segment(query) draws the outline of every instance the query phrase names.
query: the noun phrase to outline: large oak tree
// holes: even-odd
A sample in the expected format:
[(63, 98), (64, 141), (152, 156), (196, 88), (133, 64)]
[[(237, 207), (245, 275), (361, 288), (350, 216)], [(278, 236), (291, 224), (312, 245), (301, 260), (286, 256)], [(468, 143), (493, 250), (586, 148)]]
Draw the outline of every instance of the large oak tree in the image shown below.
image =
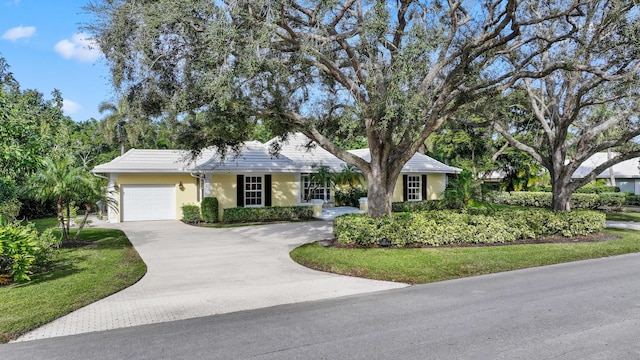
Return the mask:
[[(128, 95), (131, 102), (147, 113), (157, 115), (163, 112), (181, 114), (203, 133), (209, 134), (196, 143), (194, 147), (236, 145), (250, 134), (251, 119), (258, 119), (277, 134), (300, 131), (331, 153), (360, 169), (368, 179), (369, 214), (375, 217), (390, 215), (392, 194), (401, 169), (428, 137), (463, 104), (500, 92), (524, 76), (537, 77), (553, 69), (543, 69), (531, 74), (527, 66), (556, 41), (566, 36), (561, 32), (548, 38), (540, 38), (526, 28), (545, 23), (564, 23), (583, 14), (575, 8), (581, 1), (520, 1), (514, 0), (470, 1), (400, 0), (394, 1), (344, 0), (97, 0), (86, 6), (95, 16), (95, 21), (88, 25), (111, 66), (114, 84)], [(369, 162), (351, 154), (334, 141), (336, 133), (348, 136), (366, 136), (371, 154)], [(511, 56), (517, 49), (526, 49), (527, 54), (519, 57)], [(215, 131), (205, 131), (206, 126), (214, 127)]]
[[(530, 155), (550, 172), (553, 191), (553, 210), (570, 210), (570, 195), (578, 188), (590, 182), (606, 169), (622, 161), (640, 156), (640, 147), (636, 139), (640, 134), (640, 37), (640, 26), (639, 9), (632, 1), (589, 1), (578, 8), (582, 16), (569, 18), (564, 24), (555, 23), (541, 24), (528, 29), (541, 38), (555, 38), (560, 34), (564, 34), (564, 39), (551, 45), (542, 55), (528, 65), (533, 74), (552, 68), (557, 68), (542, 78), (523, 80), (517, 84), (521, 91), (526, 92), (534, 115), (524, 129), (522, 120), (509, 108), (494, 120), (495, 129), (501, 133), (512, 146)], [(581, 178), (573, 178), (575, 171), (594, 154), (613, 148), (616, 154)], [(528, 132), (530, 136), (518, 136), (523, 131)], [(527, 56), (526, 50), (521, 56)]]

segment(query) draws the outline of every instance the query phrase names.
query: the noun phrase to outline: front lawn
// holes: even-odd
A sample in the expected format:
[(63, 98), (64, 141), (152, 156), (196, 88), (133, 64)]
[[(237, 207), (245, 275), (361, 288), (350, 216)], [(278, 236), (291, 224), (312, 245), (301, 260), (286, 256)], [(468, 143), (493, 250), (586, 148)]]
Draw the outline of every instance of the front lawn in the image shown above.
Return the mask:
[[(92, 242), (92, 245), (80, 248), (62, 249), (54, 252), (54, 267), (49, 273), (32, 276), (32, 282), (0, 287), (0, 343), (4, 343), (83, 306), (87, 305), (130, 286), (139, 280), (146, 271), (146, 266), (123, 232), (119, 230), (93, 228), (84, 230), (79, 239)], [(36, 227), (42, 229), (56, 222), (48, 219), (36, 221)]]
[(620, 236), (620, 239), (601, 242), (519, 245), (468, 247), (445, 247), (412, 249), (352, 248), (338, 248), (324, 247), (316, 243), (308, 244), (295, 249), (291, 253), (292, 260), (313, 269), (347, 275), (382, 280), (418, 284), (547, 265), (623, 254), (627, 253), (640, 252), (640, 231), (606, 229), (606, 233)]
[(617, 212), (613, 213), (607, 213), (606, 215), (606, 219), (612, 221), (625, 221), (640, 222), (640, 212)]

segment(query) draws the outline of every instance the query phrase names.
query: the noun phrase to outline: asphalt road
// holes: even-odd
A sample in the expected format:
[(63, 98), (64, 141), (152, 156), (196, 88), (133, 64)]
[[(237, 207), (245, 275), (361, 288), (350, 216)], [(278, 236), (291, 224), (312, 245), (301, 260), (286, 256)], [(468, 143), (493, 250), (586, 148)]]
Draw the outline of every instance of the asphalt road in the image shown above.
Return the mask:
[(329, 300), (316, 301), (200, 318), (34, 341), (0, 345), (0, 359), (317, 359), (640, 359), (640, 253), (483, 276)]

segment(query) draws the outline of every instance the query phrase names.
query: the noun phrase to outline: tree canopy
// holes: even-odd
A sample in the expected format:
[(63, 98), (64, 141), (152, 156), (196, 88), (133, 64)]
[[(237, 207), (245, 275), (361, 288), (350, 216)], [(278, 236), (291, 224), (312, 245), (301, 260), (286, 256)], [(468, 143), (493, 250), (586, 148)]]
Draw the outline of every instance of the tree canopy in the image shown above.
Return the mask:
[[(278, 136), (297, 129), (328, 151), (361, 170), (368, 179), (369, 213), (373, 216), (390, 215), (391, 195), (401, 169), (427, 138), (463, 104), (502, 91), (524, 76), (532, 76), (528, 66), (552, 44), (566, 35), (560, 32), (544, 39), (525, 29), (548, 22), (567, 22), (570, 18), (582, 16), (577, 1), (549, 2), (507, 0), (501, 1), (423, 1), (409, 0), (387, 1), (357, 0), (340, 1), (208, 0), (180, 0), (140, 1), (121, 0), (117, 1), (93, 1), (86, 8), (95, 14), (95, 21), (88, 25), (110, 64), (115, 86), (123, 90), (147, 114), (170, 112), (188, 115), (240, 111), (242, 116), (227, 119), (226, 128), (232, 136), (222, 140), (226, 144), (237, 145), (246, 133), (246, 124), (259, 119)], [(371, 153), (370, 163), (352, 154), (333, 141), (336, 134), (345, 137), (365, 136)], [(222, 145), (215, 136), (210, 143), (203, 141), (199, 145)], [(516, 49), (526, 49), (526, 56), (513, 56)], [(217, 116), (199, 115), (207, 120)]]
[[(549, 171), (553, 190), (553, 209), (558, 210), (568, 210), (570, 196), (575, 190), (591, 181), (606, 169), (622, 161), (640, 156), (640, 146), (636, 140), (640, 133), (640, 59), (637, 55), (640, 51), (640, 26), (639, 7), (632, 2), (620, 1), (589, 1), (579, 7), (581, 16), (568, 18), (563, 27), (556, 23), (543, 24), (529, 29), (540, 38), (556, 37), (562, 32), (564, 38), (553, 44), (537, 59), (528, 65), (533, 73), (553, 69), (542, 77), (534, 79), (526, 78), (516, 84), (518, 90), (527, 94), (529, 108), (534, 116), (523, 119), (519, 111), (506, 107), (494, 114), (493, 123), (496, 130), (503, 135), (512, 146), (528, 154)], [(576, 170), (594, 154), (610, 149), (615, 150), (615, 156), (596, 167), (583, 178), (572, 178)], [(529, 133), (527, 137), (519, 136), (523, 132)], [(525, 51), (519, 56), (527, 56)]]

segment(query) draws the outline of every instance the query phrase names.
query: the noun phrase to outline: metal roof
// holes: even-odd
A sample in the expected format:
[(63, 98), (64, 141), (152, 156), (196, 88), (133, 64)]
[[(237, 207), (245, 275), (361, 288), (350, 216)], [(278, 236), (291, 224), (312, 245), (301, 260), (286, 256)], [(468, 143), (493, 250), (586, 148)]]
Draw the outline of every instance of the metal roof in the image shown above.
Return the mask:
[[(216, 151), (206, 148), (198, 159), (191, 161), (189, 152), (184, 150), (148, 150), (132, 149), (108, 163), (99, 165), (93, 169), (93, 173), (177, 173), (200, 172), (223, 173), (285, 173), (314, 172), (314, 166), (327, 166), (334, 171), (341, 171), (345, 163), (321, 147), (313, 144), (308, 138), (301, 133), (293, 133), (283, 144), (278, 155), (271, 155), (268, 148), (277, 140), (273, 139), (265, 144), (256, 141), (246, 142), (239, 155), (229, 151), (222, 162)], [(461, 169), (449, 166), (417, 152), (403, 167), (402, 173), (460, 173)], [(350, 152), (370, 162), (369, 149), (350, 150)]]
[[(613, 166), (614, 178), (640, 178), (640, 158), (635, 158), (618, 163)], [(601, 164), (608, 160), (608, 154), (603, 152), (604, 153), (596, 153), (586, 160), (574, 173), (572, 177), (575, 178), (581, 178), (585, 176), (595, 168)], [(609, 168), (596, 176), (599, 178), (608, 179), (610, 176)], [(612, 153), (611, 156), (617, 155), (617, 153)]]

